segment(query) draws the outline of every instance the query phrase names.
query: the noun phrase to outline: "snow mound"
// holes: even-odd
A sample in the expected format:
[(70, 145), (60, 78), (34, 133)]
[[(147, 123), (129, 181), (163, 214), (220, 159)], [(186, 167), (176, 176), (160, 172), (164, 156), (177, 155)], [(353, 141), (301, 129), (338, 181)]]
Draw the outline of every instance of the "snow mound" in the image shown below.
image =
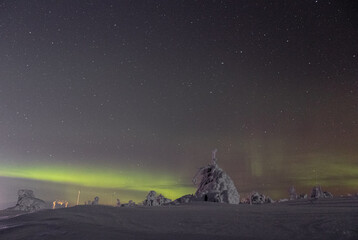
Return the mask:
[(194, 195), (190, 194), (186, 194), (188, 195), (185, 195), (171, 202), (172, 205), (177, 205), (191, 202), (196, 201), (197, 201), (197, 200)]
[(333, 196), (334, 195), (329, 192), (326, 192), (322, 191), (322, 190), (321, 186), (317, 186), (313, 187), (311, 194), (311, 198), (332, 198)]
[(165, 198), (162, 194), (156, 195), (158, 194), (154, 191), (150, 191), (147, 196), (145, 200), (143, 201), (143, 205), (146, 206), (160, 206), (168, 203), (172, 201), (171, 199)]
[(18, 191), (18, 200), (16, 205), (14, 208), (14, 210), (18, 210), (23, 211), (33, 212), (44, 209), (48, 209), (49, 207), (49, 205), (41, 199), (35, 198), (34, 194), (32, 190), (24, 189), (22, 189)]
[(253, 192), (250, 197), (250, 203), (253, 204), (259, 204), (270, 203), (274, 203), (274, 200), (269, 197), (270, 196), (266, 196), (263, 194), (261, 194), (257, 192)]
[(91, 205), (99, 205), (99, 198), (97, 195), (94, 199), (94, 201), (92, 201)]
[(304, 193), (298, 195), (297, 199), (307, 199), (308, 197), (308, 195)]
[(122, 204), (121, 207), (136, 207), (137, 205), (133, 200), (129, 200), (129, 202), (127, 203)]

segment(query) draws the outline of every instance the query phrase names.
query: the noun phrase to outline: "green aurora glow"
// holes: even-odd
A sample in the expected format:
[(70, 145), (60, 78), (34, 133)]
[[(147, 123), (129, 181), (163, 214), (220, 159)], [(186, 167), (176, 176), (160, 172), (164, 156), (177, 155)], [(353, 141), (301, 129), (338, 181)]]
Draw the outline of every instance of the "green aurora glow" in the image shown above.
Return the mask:
[[(301, 185), (307, 186), (322, 185), (326, 187), (336, 187), (338, 186), (346, 188), (350, 188), (354, 189), (358, 188), (358, 166), (345, 163), (329, 163), (321, 164), (317, 163), (313, 163), (303, 166), (298, 164), (294, 167), (298, 170), (296, 170), (295, 177), (296, 181), (301, 182)], [(313, 171), (307, 171), (307, 169), (311, 169)], [(315, 173), (317, 175), (315, 178)], [(316, 171), (317, 173), (313, 172)]]
[(113, 169), (95, 167), (61, 166), (63, 165), (49, 166), (38, 165), (26, 166), (21, 166), (9, 165), (7, 166), (3, 166), (0, 170), (0, 176), (5, 177), (18, 178), (45, 181), (57, 183), (61, 183), (70, 184), (88, 187), (93, 187), (105, 189), (115, 189), (130, 190), (148, 192), (146, 191), (154, 190), (169, 198), (174, 199), (186, 194), (190, 194), (194, 192), (194, 188), (178, 182), (175, 176), (156, 173), (150, 173), (142, 171), (125, 170), (121, 171)]

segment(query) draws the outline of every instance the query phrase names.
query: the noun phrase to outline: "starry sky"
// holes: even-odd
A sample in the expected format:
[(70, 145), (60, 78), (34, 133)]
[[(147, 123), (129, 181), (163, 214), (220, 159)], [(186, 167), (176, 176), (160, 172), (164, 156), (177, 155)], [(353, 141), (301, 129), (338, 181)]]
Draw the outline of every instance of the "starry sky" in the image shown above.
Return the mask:
[(98, 195), (105, 204), (113, 204), (114, 199), (141, 201), (151, 188), (172, 198), (196, 191), (191, 181), (198, 168), (210, 163), (212, 150), (217, 148), (218, 163), (231, 177), (242, 196), (254, 190), (267, 194), (275, 198), (287, 197), (289, 186), (294, 185), (298, 192), (309, 192), (313, 185), (318, 184), (335, 194), (358, 193), (358, 5), (356, 1), (325, 1), (321, 0), (279, 1), (107, 1), (55, 1), (51, 0), (19, 1), (0, 1), (0, 207), (15, 201), (18, 188), (32, 188), (38, 197), (46, 200), (63, 199), (74, 203), (81, 189), (81, 203)]

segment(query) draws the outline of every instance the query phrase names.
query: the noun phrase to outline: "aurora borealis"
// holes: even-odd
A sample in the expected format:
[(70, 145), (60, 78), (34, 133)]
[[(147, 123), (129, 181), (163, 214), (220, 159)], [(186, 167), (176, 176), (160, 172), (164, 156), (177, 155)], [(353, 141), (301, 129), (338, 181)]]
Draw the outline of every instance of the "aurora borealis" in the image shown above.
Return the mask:
[(320, 184), (323, 189), (339, 195), (358, 192), (358, 9), (356, 1), (129, 1), (80, 1), (35, 0), (31, 1), (0, 1), (0, 208), (16, 200), (16, 191), (23, 187), (34, 189), (36, 195), (46, 200), (63, 199), (73, 204), (80, 189), (82, 194), (81, 203), (98, 195), (103, 203), (112, 204), (114, 199), (142, 201), (151, 188), (173, 198), (196, 191), (191, 181), (198, 168), (209, 163), (212, 149), (218, 148), (218, 165), (229, 173), (242, 196), (256, 189), (277, 199), (287, 197), (289, 186), (294, 185), (298, 192), (309, 192), (313, 185)]
[(114, 169), (92, 168), (75, 166), (67, 167), (56, 165), (50, 167), (31, 165), (19, 167), (13, 166), (8, 168), (4, 167), (0, 172), (0, 176), (7, 177), (20, 178), (34, 180), (47, 181), (57, 183), (73, 184), (79, 186), (99, 188), (130, 190), (148, 192), (153, 189), (166, 195), (172, 198), (177, 198), (189, 192), (189, 193), (193, 192), (193, 187), (179, 186), (177, 179), (175, 179), (173, 175), (164, 176), (159, 173), (152, 172), (151, 174), (138, 170), (129, 170), (119, 171)]

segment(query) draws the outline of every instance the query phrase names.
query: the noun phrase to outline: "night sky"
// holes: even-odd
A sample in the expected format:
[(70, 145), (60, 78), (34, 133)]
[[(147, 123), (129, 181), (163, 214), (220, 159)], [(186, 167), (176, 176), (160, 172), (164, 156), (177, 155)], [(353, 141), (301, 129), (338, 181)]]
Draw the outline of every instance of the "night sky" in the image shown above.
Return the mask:
[(38, 197), (46, 200), (63, 199), (74, 203), (81, 189), (81, 203), (98, 195), (102, 203), (110, 204), (116, 199), (141, 201), (151, 188), (173, 198), (196, 191), (191, 182), (198, 168), (210, 163), (212, 150), (217, 148), (218, 165), (228, 172), (242, 196), (254, 190), (279, 198), (287, 197), (289, 186), (294, 185), (298, 192), (309, 192), (313, 185), (317, 184), (337, 195), (358, 192), (358, 1), (289, 0), (285, 1), (53, 1), (8, 1), (0, 1), (0, 205), (16, 201), (18, 188), (32, 188)]

